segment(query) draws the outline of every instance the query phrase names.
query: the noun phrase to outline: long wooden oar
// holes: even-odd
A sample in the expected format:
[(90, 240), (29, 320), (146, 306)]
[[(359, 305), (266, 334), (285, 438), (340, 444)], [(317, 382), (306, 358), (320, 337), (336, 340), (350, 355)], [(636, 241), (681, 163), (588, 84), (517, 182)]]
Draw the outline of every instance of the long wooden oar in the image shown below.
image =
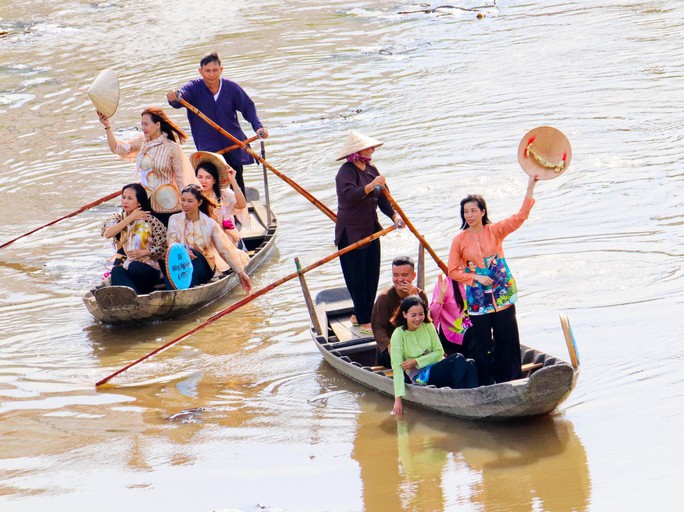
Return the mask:
[(211, 316), (201, 324), (171, 341), (95, 383), (96, 387), (100, 387), (116, 376), (136, 365), (178, 343), (224, 316), (234, 311), (244, 305), (265, 294), (278, 286), (326, 263), (361, 246), (365, 245), (378, 238), (394, 230), (394, 225), (373, 234), (322, 259), (296, 272), (292, 273), (241, 299), (222, 311)]
[(446, 275), (448, 275), (448, 268), (421, 234), (417, 230), (400, 207), (392, 197), (385, 187), (381, 191), (389, 201), (393, 208), (400, 216), (409, 229), (426, 249), (435, 262)]
[[(120, 195), (121, 191), (119, 190), (84, 206), (78, 210), (71, 213), (37, 228), (0, 245), (0, 249), (10, 245), (20, 239), (28, 236), (36, 232), (61, 221), (79, 214), (102, 203), (112, 199)], [(227, 147), (217, 152), (217, 153), (222, 154), (235, 150), (258, 139), (258, 136), (253, 136), (240, 143)]]
[(74, 216), (120, 195), (121, 191), (119, 190), (81, 207), (77, 210), (66, 215), (41, 226), (0, 245), (0, 249), (8, 246), (17, 241), (47, 227), (55, 224), (61, 221)]
[(187, 101), (178, 97), (178, 101), (184, 106), (206, 122), (223, 135), (231, 140), (240, 147), (246, 151), (255, 159), (261, 163), (291, 186), (318, 208), (334, 222), (336, 222), (337, 215), (334, 212), (305, 189), (284, 174), (280, 172), (259, 155), (250, 149), (246, 144), (235, 137), (212, 120)]
[[(222, 154), (227, 153), (234, 150), (238, 149), (242, 147), (240, 144), (234, 144), (230, 146), (229, 146), (218, 151), (215, 153)], [(241, 142), (245, 145), (255, 141), (260, 138), (258, 135), (256, 135), (250, 138), (249, 138)]]

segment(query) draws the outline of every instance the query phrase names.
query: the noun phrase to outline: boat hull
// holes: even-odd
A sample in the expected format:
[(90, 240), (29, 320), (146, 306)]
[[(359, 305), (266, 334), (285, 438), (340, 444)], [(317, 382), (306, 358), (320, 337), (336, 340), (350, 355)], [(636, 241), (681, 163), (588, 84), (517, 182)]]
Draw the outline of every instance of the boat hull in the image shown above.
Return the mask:
[[(550, 414), (570, 395), (577, 382), (579, 371), (566, 362), (527, 346), (521, 346), (521, 359), (523, 368), (528, 367), (522, 378), (514, 381), (469, 389), (438, 388), (431, 386), (406, 385), (405, 402), (461, 419), (499, 421)], [(346, 289), (325, 290), (316, 297), (316, 312), (321, 326), (327, 326), (327, 333), (316, 333), (312, 326), (311, 333), (316, 345), (328, 364), (348, 378), (391, 397), (394, 395), (393, 380), (388, 371), (374, 366), (376, 347), (373, 338), (360, 337), (339, 341), (330, 320), (339, 325), (340, 317), (346, 318), (351, 312)]]

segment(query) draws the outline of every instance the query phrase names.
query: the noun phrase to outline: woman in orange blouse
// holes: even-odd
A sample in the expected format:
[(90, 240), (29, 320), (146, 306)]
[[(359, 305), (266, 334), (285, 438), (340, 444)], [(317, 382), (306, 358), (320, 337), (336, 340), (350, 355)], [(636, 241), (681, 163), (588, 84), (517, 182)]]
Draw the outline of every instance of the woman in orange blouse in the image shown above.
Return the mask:
[(460, 202), (462, 224), (460, 233), (453, 239), (449, 255), (448, 276), (458, 282), (466, 285), (466, 298), (475, 338), (472, 356), (477, 363), (479, 380), (482, 385), (513, 380), (520, 377), (520, 343), (514, 304), (517, 300), (517, 287), (506, 262), (502, 244), (505, 237), (520, 227), (527, 218), (534, 204), (533, 191), (539, 176), (530, 176), (525, 197), (519, 212), (504, 220), (492, 224), (488, 217), (485, 199), (478, 195), (469, 195)]
[(134, 179), (139, 179), (151, 199), (152, 215), (156, 217), (166, 226), (171, 215), (180, 211), (180, 191), (188, 184), (197, 182), (187, 156), (183, 153), (181, 145), (188, 137), (166, 115), (159, 107), (148, 107), (141, 114), (141, 134), (129, 140), (119, 142), (112, 132), (110, 119), (98, 111), (99, 120), (104, 126), (110, 150), (124, 159), (131, 160), (135, 159)]

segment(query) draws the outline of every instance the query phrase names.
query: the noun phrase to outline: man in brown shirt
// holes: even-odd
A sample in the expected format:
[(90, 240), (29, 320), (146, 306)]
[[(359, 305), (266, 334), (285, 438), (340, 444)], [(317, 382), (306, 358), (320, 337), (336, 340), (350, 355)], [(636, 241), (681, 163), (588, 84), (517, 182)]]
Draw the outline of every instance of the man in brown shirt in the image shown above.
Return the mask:
[(373, 308), (371, 320), (373, 335), (377, 343), (378, 351), (378, 364), (387, 367), (391, 367), (389, 349), (391, 336), (395, 328), (390, 320), (403, 299), (411, 295), (419, 295), (426, 305), (429, 304), (426, 294), (421, 290), (414, 286), (413, 282), (416, 277), (414, 261), (409, 257), (396, 257), (392, 263), (392, 279), (393, 285), (382, 292), (377, 297)]

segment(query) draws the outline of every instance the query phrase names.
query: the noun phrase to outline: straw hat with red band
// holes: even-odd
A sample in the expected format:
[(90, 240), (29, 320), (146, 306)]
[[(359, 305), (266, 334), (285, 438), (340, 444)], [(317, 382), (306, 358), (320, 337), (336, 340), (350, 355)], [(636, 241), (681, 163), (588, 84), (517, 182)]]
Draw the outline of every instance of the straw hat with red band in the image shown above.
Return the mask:
[(94, 80), (87, 92), (96, 109), (108, 118), (112, 117), (118, 108), (120, 94), (118, 76), (110, 69), (104, 69)]
[(200, 151), (193, 153), (190, 157), (190, 161), (193, 168), (196, 171), (201, 164), (206, 162), (211, 163), (216, 167), (219, 179), (219, 187), (223, 189), (229, 186), (230, 182), (228, 170), (228, 165), (225, 161), (222, 156), (216, 153), (204, 151)]
[(570, 144), (566, 136), (560, 131), (555, 128), (547, 126), (542, 126), (529, 131), (520, 142), (518, 150), (518, 160), (523, 170), (530, 176), (539, 176), (540, 179), (545, 180), (556, 178), (566, 171), (571, 161), (572, 153)]
[(353, 130), (349, 132), (342, 148), (339, 152), (336, 160), (341, 160), (350, 155), (369, 148), (376, 148), (382, 145), (384, 143)]

